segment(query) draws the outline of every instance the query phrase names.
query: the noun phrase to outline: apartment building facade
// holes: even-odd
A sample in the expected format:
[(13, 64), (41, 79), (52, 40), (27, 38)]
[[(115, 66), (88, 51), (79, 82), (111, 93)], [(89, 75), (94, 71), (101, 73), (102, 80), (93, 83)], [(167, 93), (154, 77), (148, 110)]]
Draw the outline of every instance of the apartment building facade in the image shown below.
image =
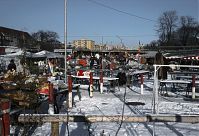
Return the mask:
[(95, 41), (91, 40), (83, 39), (79, 39), (81, 40), (74, 40), (73, 42), (73, 46), (74, 44), (75, 48), (81, 47), (82, 48), (86, 48), (90, 50), (93, 50), (95, 46)]

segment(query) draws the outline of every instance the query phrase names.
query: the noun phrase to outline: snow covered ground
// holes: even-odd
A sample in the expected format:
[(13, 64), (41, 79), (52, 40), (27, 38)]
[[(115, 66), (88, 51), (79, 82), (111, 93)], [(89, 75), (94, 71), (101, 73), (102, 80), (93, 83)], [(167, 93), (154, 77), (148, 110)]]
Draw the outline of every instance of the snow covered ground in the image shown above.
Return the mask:
[[(138, 106), (126, 105), (124, 107), (124, 115), (133, 115), (152, 114), (153, 80), (145, 79), (144, 84), (144, 94), (140, 95), (140, 84), (135, 84), (129, 88), (125, 87), (116, 88), (115, 92), (111, 92), (107, 93), (106, 91), (102, 94), (95, 90), (92, 98), (89, 97), (87, 88), (89, 86), (81, 86), (81, 93), (82, 97), (81, 102), (77, 96), (74, 97), (74, 105), (72, 109), (70, 109), (69, 114), (86, 115), (122, 115), (123, 108), (124, 102), (140, 102), (145, 104), (143, 105), (136, 105)], [(68, 132), (72, 136), (115, 136), (116, 134), (119, 136), (148, 136), (152, 135), (161, 136), (199, 136), (199, 124), (183, 123), (177, 123), (175, 122), (169, 123), (163, 122), (165, 123), (123, 123), (119, 130), (120, 122), (114, 123), (94, 123), (90, 124), (86, 123), (80, 123), (70, 122), (69, 124), (60, 122), (59, 124), (60, 136), (68, 136)], [(195, 114), (199, 114), (199, 105), (198, 101), (192, 101), (186, 100), (181, 96), (185, 94), (183, 92), (173, 93), (169, 92), (169, 97), (159, 96), (159, 114), (188, 114), (190, 115)], [(44, 123), (32, 129), (28, 135), (37, 136), (49, 136), (51, 132), (51, 123)], [(63, 102), (60, 110), (60, 114), (66, 114), (66, 102)], [(16, 133), (16, 127), (12, 127), (11, 135)], [(19, 133), (16, 135), (20, 135), (20, 131), (18, 130)], [(66, 128), (68, 124), (68, 129)], [(125, 91), (126, 93), (124, 98)], [(196, 94), (199, 96), (199, 93)]]

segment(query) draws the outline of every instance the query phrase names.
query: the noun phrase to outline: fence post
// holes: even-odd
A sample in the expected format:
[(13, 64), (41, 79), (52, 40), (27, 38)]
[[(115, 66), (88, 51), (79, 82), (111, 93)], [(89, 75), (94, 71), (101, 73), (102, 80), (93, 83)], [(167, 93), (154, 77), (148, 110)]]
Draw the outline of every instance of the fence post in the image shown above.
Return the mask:
[(54, 95), (53, 84), (51, 83), (48, 84), (49, 92), (49, 106), (48, 113), (50, 114), (54, 114)]
[(103, 72), (101, 68), (100, 71), (100, 93), (103, 93)]
[(93, 97), (93, 74), (94, 73), (90, 72), (90, 81), (89, 94), (90, 97)]
[(152, 113), (154, 114), (158, 114), (159, 113), (158, 100), (158, 71), (159, 67), (155, 64), (153, 65), (154, 67), (154, 79), (153, 94), (153, 109)]
[(68, 108), (72, 108), (72, 79), (71, 75), (68, 75)]
[(2, 122), (1, 135), (4, 136), (9, 136), (10, 134), (10, 114), (9, 116), (10, 109), (10, 105), (11, 105), (9, 100), (7, 99), (4, 99), (0, 100), (0, 109), (2, 112), (3, 113), (2, 118)]
[(51, 122), (51, 136), (59, 136), (59, 122)]
[(113, 66), (112, 59), (109, 67), (110, 73), (110, 77), (114, 76), (113, 75)]
[(192, 99), (195, 99), (195, 75), (192, 75)]
[[(54, 115), (54, 109), (55, 111), (54, 106), (55, 102), (54, 95), (55, 95), (54, 92), (53, 83), (49, 83), (49, 108), (48, 113), (52, 115), (53, 113)], [(58, 136), (59, 134), (59, 122), (52, 122), (51, 125), (51, 136)]]
[(141, 94), (143, 94), (143, 80), (144, 82), (143, 74), (140, 75), (141, 88)]

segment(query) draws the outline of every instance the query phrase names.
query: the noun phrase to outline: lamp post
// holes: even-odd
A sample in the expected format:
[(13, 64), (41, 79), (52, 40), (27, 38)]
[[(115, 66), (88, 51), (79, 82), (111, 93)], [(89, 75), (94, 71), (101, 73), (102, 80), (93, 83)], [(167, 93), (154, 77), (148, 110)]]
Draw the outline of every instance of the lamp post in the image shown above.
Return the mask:
[(124, 46), (123, 39), (119, 36), (118, 35), (116, 36), (119, 40), (120, 39), (121, 46), (123, 49)]
[(64, 58), (65, 62), (65, 74), (64, 72), (65, 76), (65, 83), (67, 83), (67, 59), (66, 61), (67, 55), (67, 0), (64, 0), (64, 38), (65, 52), (65, 60)]
[[(66, 61), (67, 55), (67, 0), (65, 0), (64, 3), (64, 37), (65, 53), (65, 82), (66, 84), (68, 80), (68, 86), (70, 91), (68, 91), (67, 106), (68, 108), (72, 108), (72, 83), (71, 76), (70, 74), (68, 79), (67, 74), (67, 69), (68, 71), (67, 67), (68, 69), (67, 64), (67, 59)], [(68, 112), (67, 113), (68, 115)]]

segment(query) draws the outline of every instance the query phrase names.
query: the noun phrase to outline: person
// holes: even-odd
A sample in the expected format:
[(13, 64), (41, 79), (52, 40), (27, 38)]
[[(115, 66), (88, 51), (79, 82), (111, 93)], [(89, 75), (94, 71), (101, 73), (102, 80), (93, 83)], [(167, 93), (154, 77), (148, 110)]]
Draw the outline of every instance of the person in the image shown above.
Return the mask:
[(119, 68), (119, 71), (116, 77), (119, 78), (119, 82), (118, 80), (120, 86), (125, 85), (127, 81), (127, 77), (125, 72), (124, 72), (122, 68)]
[(93, 57), (95, 56), (91, 56), (90, 61), (90, 69), (93, 69), (94, 65), (95, 58)]
[(47, 73), (51, 76), (53, 76), (55, 71), (55, 63), (54, 59), (51, 59), (51, 57), (48, 61), (48, 66)]
[[(159, 53), (156, 53), (155, 57), (154, 64), (161, 65), (168, 65), (166, 58), (163, 56), (161, 52), (157, 52)], [(158, 73), (158, 79), (163, 79), (161, 80), (167, 79), (167, 73), (169, 69), (169, 67), (167, 67), (163, 66), (159, 68)]]
[(14, 63), (14, 59), (11, 59), (9, 64), (7, 68), (8, 71), (16, 71), (16, 64)]

